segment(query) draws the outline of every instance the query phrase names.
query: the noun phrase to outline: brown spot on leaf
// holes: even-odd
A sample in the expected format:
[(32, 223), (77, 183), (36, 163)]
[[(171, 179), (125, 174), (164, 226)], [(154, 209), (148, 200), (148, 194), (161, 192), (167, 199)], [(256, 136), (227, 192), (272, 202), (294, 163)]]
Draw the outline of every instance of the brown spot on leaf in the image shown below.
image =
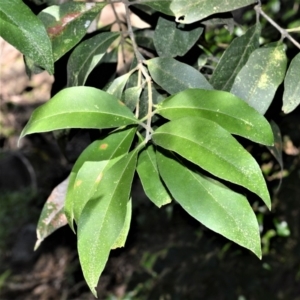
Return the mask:
[(104, 150), (108, 148), (108, 144), (101, 144), (99, 148), (102, 150)]

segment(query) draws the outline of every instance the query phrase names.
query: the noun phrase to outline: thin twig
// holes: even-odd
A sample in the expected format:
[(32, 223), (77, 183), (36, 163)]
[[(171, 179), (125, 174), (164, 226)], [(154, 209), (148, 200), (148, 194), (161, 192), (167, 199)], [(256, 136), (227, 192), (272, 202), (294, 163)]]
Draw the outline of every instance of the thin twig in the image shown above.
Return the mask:
[(286, 30), (281, 27), (271, 18), (263, 11), (260, 4), (259, 4), (254, 7), (257, 12), (262, 16), (274, 27), (281, 33), (282, 37), (282, 39), (286, 38), (290, 40), (296, 47), (300, 49), (300, 44), (289, 34), (287, 30)]

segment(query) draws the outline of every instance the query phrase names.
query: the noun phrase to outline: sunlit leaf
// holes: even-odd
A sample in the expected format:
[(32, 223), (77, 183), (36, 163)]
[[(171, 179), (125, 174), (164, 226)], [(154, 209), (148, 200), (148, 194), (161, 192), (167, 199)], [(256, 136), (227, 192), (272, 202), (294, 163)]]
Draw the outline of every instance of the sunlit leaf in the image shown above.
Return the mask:
[[(78, 173), (86, 162), (97, 163), (104, 161), (108, 161), (125, 154), (128, 152), (135, 134), (136, 128), (129, 128), (129, 129), (117, 131), (109, 135), (102, 140), (98, 140), (94, 142), (85, 149), (79, 157), (73, 167), (71, 173), (69, 177), (69, 183), (68, 190), (66, 198), (65, 207), (65, 213), (67, 217), (69, 225), (73, 228), (73, 221), (75, 212), (76, 210), (77, 221), (85, 204), (89, 200), (91, 195), (95, 192), (95, 190), (88, 192), (92, 194), (85, 195), (84, 199), (79, 199), (78, 204), (76, 201), (76, 194), (74, 197), (74, 187), (76, 178)], [(82, 189), (86, 184), (89, 184), (89, 182), (82, 181), (79, 185)], [(97, 173), (94, 181), (95, 182), (100, 173)], [(78, 194), (78, 186), (76, 191)]]
[(186, 54), (196, 42), (200, 36), (203, 31), (203, 27), (197, 27), (189, 30), (185, 28), (178, 27), (174, 21), (170, 21), (161, 17), (159, 17), (157, 24), (154, 34), (154, 44), (157, 51), (160, 57), (171, 57), (182, 56)]
[(259, 113), (264, 114), (271, 104), (278, 86), (282, 83), (285, 75), (287, 60), (283, 44), (272, 44), (265, 47), (257, 49), (251, 54), (245, 66), (241, 70), (236, 77), (233, 85), (231, 89), (231, 93), (246, 101), (249, 105), (255, 108)]
[(68, 86), (77, 86), (84, 85), (88, 77), (91, 72), (101, 60), (105, 54), (112, 42), (119, 36), (119, 32), (104, 32), (90, 38), (86, 40), (78, 45), (72, 53), (68, 61), (67, 67), (68, 77)]
[(260, 238), (258, 224), (256, 217), (249, 203), (245, 197), (232, 191), (220, 183), (206, 177), (192, 170), (178, 162), (174, 156), (168, 156), (168, 152), (161, 152), (157, 151), (157, 159), (160, 173), (169, 190), (176, 201), (192, 216), (208, 228), (220, 234), (238, 244), (250, 250), (261, 259), (261, 253)]
[(59, 129), (72, 128), (111, 128), (138, 123), (138, 121), (129, 109), (120, 101), (113, 96), (100, 90), (90, 87), (84, 87), (72, 87), (64, 89), (55, 95), (54, 97), (34, 111), (29, 121), (23, 130), (20, 137), (21, 138), (29, 134), (41, 132), (51, 131)]
[(147, 65), (150, 73), (154, 81), (170, 94), (173, 94), (182, 91), (186, 89), (191, 88), (213, 89), (206, 79), (202, 74), (192, 67), (186, 64), (180, 62), (172, 58), (154, 58), (147, 61)]
[(69, 179), (68, 178), (62, 182), (57, 186), (53, 190), (47, 200), (44, 206), (39, 219), (37, 227), (37, 241), (35, 245), (35, 249), (37, 249), (45, 238), (61, 227), (67, 224), (67, 220), (64, 211), (64, 206), (68, 183)]
[(259, 23), (248, 29), (246, 33), (240, 37), (235, 38), (228, 47), (223, 54), (215, 70), (214, 71), (210, 81), (214, 88), (219, 90), (230, 91), (233, 84), (235, 78), (238, 73), (247, 61), (250, 55), (255, 49), (259, 47), (259, 40), (261, 28)]
[(58, 5), (54, 5), (46, 8), (38, 15), (45, 26), (52, 43), (54, 61), (56, 61), (72, 48), (83, 38), (92, 22), (106, 4), (107, 3), (82, 3), (69, 2)]
[(78, 223), (78, 252), (81, 265), (85, 279), (92, 292), (96, 297), (96, 287), (100, 276), (105, 266), (110, 250), (114, 246), (124, 227), (125, 222), (130, 191), (136, 164), (138, 150), (134, 150), (117, 161), (104, 175), (93, 198), (87, 203), (83, 210)]
[(289, 66), (284, 82), (283, 106), (282, 109), (285, 113), (289, 113), (293, 111), (300, 103), (300, 83), (299, 85), (300, 79), (300, 53), (298, 53), (292, 60)]
[(209, 120), (197, 117), (187, 117), (185, 118), (177, 119), (163, 125), (156, 130), (152, 136), (154, 143), (164, 148), (175, 152), (214, 175), (221, 178), (244, 187), (260, 196), (267, 206), (271, 208), (270, 196), (266, 184), (259, 166), (252, 156), (231, 136), (231, 134), (216, 123)]
[(227, 92), (211, 90), (189, 89), (172, 96), (171, 96), (158, 105), (157, 113), (168, 119), (172, 120), (189, 116), (197, 116), (211, 120), (217, 123), (231, 133), (242, 136), (253, 141), (267, 145), (273, 145), (273, 134), (270, 126), (267, 120), (254, 109), (242, 100)]
[(0, 0), (0, 36), (4, 38), (8, 42), (15, 47), (36, 64), (45, 69), (52, 75), (54, 71), (52, 48), (51, 43), (43, 24), (21, 0)]
[(156, 160), (156, 156), (155, 151), (153, 145), (149, 146), (140, 153), (138, 160), (137, 171), (143, 187), (144, 191), (147, 196), (156, 206), (160, 207), (171, 202), (172, 200), (169, 193), (166, 189), (161, 180), (158, 170)]

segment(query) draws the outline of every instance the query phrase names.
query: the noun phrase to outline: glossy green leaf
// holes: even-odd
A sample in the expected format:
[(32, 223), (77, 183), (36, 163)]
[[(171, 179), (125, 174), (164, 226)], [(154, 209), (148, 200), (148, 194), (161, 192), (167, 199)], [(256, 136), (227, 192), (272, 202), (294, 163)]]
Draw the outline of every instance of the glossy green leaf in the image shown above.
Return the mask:
[(77, 44), (83, 37), (86, 33), (90, 25), (106, 4), (107, 3), (82, 3), (68, 2), (60, 5), (54, 5), (45, 9), (38, 15), (45, 26), (52, 43), (54, 61), (56, 61)]
[(283, 106), (282, 109), (285, 113), (289, 113), (293, 111), (300, 103), (300, 83), (299, 85), (300, 79), (300, 53), (298, 53), (292, 60), (289, 66), (284, 82)]
[(151, 144), (141, 152), (138, 159), (137, 171), (143, 187), (144, 191), (147, 196), (156, 206), (160, 207), (167, 204), (171, 202), (172, 200), (169, 193), (162, 182), (158, 170), (156, 160), (156, 156), (154, 148)]
[(259, 166), (252, 156), (232, 137), (230, 133), (216, 123), (209, 120), (197, 117), (187, 117), (185, 118), (177, 119), (163, 125), (156, 130), (152, 136), (154, 143), (164, 148), (175, 152), (214, 175), (218, 177), (242, 186), (255, 193), (261, 198), (270, 209), (271, 205), (270, 198), (266, 184)]
[(254, 109), (242, 100), (235, 96), (227, 92), (211, 90), (189, 89), (172, 96), (171, 96), (158, 105), (157, 113), (168, 119), (172, 120), (184, 117), (193, 116), (197, 116), (211, 120), (217, 123), (231, 133), (242, 136), (255, 142), (267, 145), (273, 145), (273, 134), (270, 126), (267, 120)]
[(36, 250), (40, 245), (42, 241), (56, 230), (63, 226), (67, 224), (67, 220), (64, 211), (64, 206), (68, 183), (68, 178), (62, 182), (57, 186), (53, 190), (45, 203), (40, 216), (37, 227), (37, 240), (34, 249)]
[[(137, 128), (130, 128), (125, 130), (120, 130), (112, 133), (103, 139), (95, 141), (84, 150), (77, 160), (73, 167), (69, 177), (69, 184), (65, 204), (65, 213), (68, 220), (69, 225), (73, 228), (74, 210), (76, 210), (77, 220), (78, 220), (82, 209), (84, 206), (81, 202), (77, 203), (74, 200), (74, 187), (76, 178), (78, 173), (86, 162), (95, 162), (107, 161), (125, 154), (128, 152), (133, 140)], [(89, 194), (88, 197), (80, 200), (85, 203), (91, 198)], [(86, 183), (83, 180), (79, 185), (83, 188)], [(99, 173), (98, 173), (96, 178), (98, 177)], [(75, 206), (79, 206), (76, 209)]]
[(218, 0), (202, 1), (204, 0), (165, 0), (161, 1), (157, 0), (141, 0), (138, 4), (143, 4), (155, 9), (163, 13), (170, 15), (174, 15), (176, 18), (176, 22), (188, 24), (201, 20), (213, 14), (230, 11), (255, 3), (255, 1), (251, 0), (238, 0), (222, 2)]
[(261, 259), (261, 249), (258, 223), (255, 215), (249, 203), (245, 197), (232, 191), (220, 183), (195, 172), (178, 162), (174, 156), (168, 156), (158, 151), (157, 154), (157, 159), (160, 173), (169, 190), (176, 201), (192, 216), (208, 228), (220, 234), (238, 244), (250, 250)]
[(80, 217), (78, 225), (78, 252), (81, 265), (85, 279), (92, 292), (96, 297), (96, 287), (100, 276), (104, 268), (110, 251), (120, 235), (125, 224), (127, 208), (131, 186), (135, 169), (138, 151), (134, 150), (117, 161), (103, 176), (96, 192), (93, 197), (85, 206)]
[(133, 72), (129, 72), (115, 79), (109, 86), (106, 90), (107, 92), (108, 93), (114, 96), (119, 99), (121, 99), (123, 91), (127, 82), (130, 77), (132, 73)]
[(124, 97), (124, 102), (127, 107), (132, 111), (134, 111), (136, 107), (139, 102), (140, 97), (142, 90), (142, 88), (138, 86), (134, 86), (136, 87), (132, 87), (125, 90)]
[(0, 0), (0, 36), (4, 38), (8, 42), (15, 47), (27, 57), (46, 70), (52, 75), (54, 71), (54, 66), (51, 43), (43, 24), (21, 0)]
[(261, 29), (260, 24), (257, 24), (248, 29), (248, 30), (245, 34), (240, 37), (235, 38), (228, 47), (223, 54), (215, 70), (214, 71), (210, 81), (214, 88), (219, 90), (230, 91), (233, 84), (234, 80), (238, 73), (241, 69), (246, 63), (250, 55), (255, 49), (259, 47), (259, 40)]
[(112, 249), (120, 248), (125, 246), (126, 240), (129, 232), (132, 214), (132, 200), (130, 199), (127, 203), (126, 215), (124, 224), (122, 229), (118, 237), (114, 243), (111, 248)]
[(170, 21), (164, 18), (160, 17), (157, 23), (154, 34), (154, 44), (157, 51), (160, 57), (170, 57), (183, 56), (189, 51), (199, 38), (203, 31), (203, 27), (197, 27), (190, 30), (184, 28), (180, 28), (174, 21)]
[(213, 89), (206, 79), (202, 74), (192, 67), (186, 64), (179, 62), (172, 58), (154, 58), (147, 61), (147, 65), (152, 78), (159, 85), (170, 94), (174, 94), (189, 88)]
[(240, 98), (244, 100), (251, 106), (255, 108), (259, 113), (264, 114), (271, 104), (278, 86), (282, 83), (285, 75), (287, 60), (283, 44), (278, 44), (274, 46), (272, 45), (255, 50), (250, 56), (245, 66), (241, 70), (236, 77), (232, 87), (231, 92)]
[(119, 36), (119, 32), (103, 32), (92, 37), (84, 41), (78, 45), (72, 53), (68, 61), (67, 67), (68, 77), (68, 81), (67, 86), (73, 86), (84, 85), (88, 77), (91, 72), (101, 60), (112, 43)]
[(67, 128), (110, 128), (139, 123), (137, 120), (129, 109), (120, 101), (113, 96), (100, 90), (90, 87), (71, 87), (62, 90), (46, 103), (42, 105), (34, 111), (29, 121), (23, 130), (20, 137), (21, 138), (29, 134)]

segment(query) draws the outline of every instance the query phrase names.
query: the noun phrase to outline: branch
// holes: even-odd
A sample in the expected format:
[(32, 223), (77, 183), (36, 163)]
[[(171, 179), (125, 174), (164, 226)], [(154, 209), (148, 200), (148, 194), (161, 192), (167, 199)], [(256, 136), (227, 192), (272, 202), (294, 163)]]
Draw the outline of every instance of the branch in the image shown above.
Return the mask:
[(282, 37), (282, 39), (286, 38), (290, 40), (296, 47), (300, 49), (300, 45), (289, 33), (289, 32), (281, 27), (271, 18), (262, 10), (261, 5), (262, 4), (259, 4), (254, 7), (254, 8), (258, 14), (259, 13), (262, 16), (274, 27), (281, 33)]

